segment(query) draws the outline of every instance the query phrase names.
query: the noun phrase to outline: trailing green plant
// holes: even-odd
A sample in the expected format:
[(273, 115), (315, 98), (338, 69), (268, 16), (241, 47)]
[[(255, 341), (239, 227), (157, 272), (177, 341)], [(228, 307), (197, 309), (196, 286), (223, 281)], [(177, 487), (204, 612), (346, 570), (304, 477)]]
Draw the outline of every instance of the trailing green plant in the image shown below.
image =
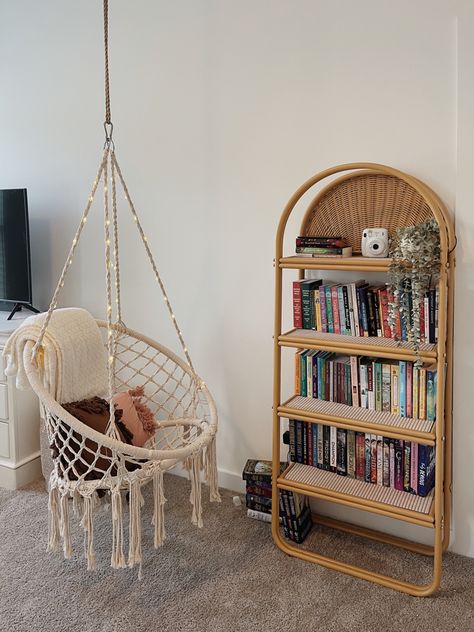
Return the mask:
[(440, 250), (439, 227), (436, 221), (433, 219), (416, 225), (399, 228), (392, 237), (389, 254), (392, 260), (389, 270), (389, 288), (391, 295), (388, 307), (388, 320), (393, 332), (398, 310), (406, 325), (408, 341), (412, 343), (414, 350), (418, 353), (421, 340), (420, 321), (420, 309), (426, 293), (432, 284), (438, 280), (440, 267)]

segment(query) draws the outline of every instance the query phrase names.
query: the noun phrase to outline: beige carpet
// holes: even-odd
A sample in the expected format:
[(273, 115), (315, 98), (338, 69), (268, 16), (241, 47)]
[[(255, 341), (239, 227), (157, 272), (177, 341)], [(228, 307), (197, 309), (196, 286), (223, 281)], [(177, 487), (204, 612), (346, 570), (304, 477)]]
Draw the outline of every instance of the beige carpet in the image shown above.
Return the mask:
[[(244, 508), (233, 507), (231, 492), (224, 492), (222, 505), (204, 503), (205, 525), (201, 531), (190, 525), (189, 487), (186, 480), (167, 475), (166, 492), (168, 498), (166, 518), (168, 538), (164, 547), (156, 552), (153, 548), (149, 514), (144, 515), (144, 546), (147, 554), (140, 583), (135, 570), (114, 571), (109, 568), (110, 544), (110, 515), (99, 513), (96, 517), (95, 539), (99, 570), (89, 574), (83, 565), (81, 533), (76, 531), (76, 556), (68, 561), (46, 553), (47, 499), (42, 481), (18, 492), (0, 491), (0, 631), (5, 632), (70, 632), (153, 632), (235, 632), (246, 631), (291, 632), (295, 631), (356, 632), (474, 631), (474, 560), (450, 554), (446, 556), (441, 590), (435, 598), (416, 599), (285, 556), (273, 545), (268, 525), (246, 518)], [(357, 560), (376, 570), (390, 570), (396, 575), (409, 566), (412, 579), (428, 577), (429, 561), (414, 555), (374, 544), (366, 545), (344, 534), (329, 535), (324, 529), (314, 529), (313, 544), (325, 551), (335, 550), (345, 559)]]

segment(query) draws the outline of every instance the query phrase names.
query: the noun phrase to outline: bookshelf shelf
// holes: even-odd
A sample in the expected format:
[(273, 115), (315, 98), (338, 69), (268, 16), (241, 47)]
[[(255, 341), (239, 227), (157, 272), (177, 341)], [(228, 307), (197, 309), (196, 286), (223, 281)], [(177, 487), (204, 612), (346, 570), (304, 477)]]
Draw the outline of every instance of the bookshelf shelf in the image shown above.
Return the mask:
[(294, 419), (327, 425), (334, 425), (342, 428), (377, 434), (403, 440), (414, 441), (428, 445), (434, 445), (436, 436), (433, 421), (424, 420), (402, 417), (385, 412), (370, 410), (322, 400), (296, 395), (281, 404), (277, 409), (278, 416), (283, 418)]
[(278, 489), (288, 489), (295, 492), (323, 499), (329, 499), (336, 503), (403, 520), (417, 525), (434, 527), (433, 494), (423, 497), (397, 490), (338, 475), (333, 472), (319, 469), (312, 466), (296, 463), (291, 465), (277, 480)]
[[(426, 185), (414, 177), (385, 165), (366, 163), (351, 163), (330, 168), (315, 175), (300, 186), (283, 210), (276, 235), (275, 268), (275, 313), (274, 342), (272, 507), (279, 507), (279, 490), (285, 489), (327, 501), (368, 512), (430, 528), (434, 533), (433, 546), (428, 547), (399, 537), (326, 517), (324, 521), (330, 527), (424, 554), (433, 555), (433, 574), (428, 584), (418, 585), (352, 565), (293, 544), (284, 539), (280, 531), (277, 510), (272, 513), (272, 535), (279, 548), (287, 554), (415, 596), (426, 596), (435, 592), (440, 584), (443, 553), (449, 545), (451, 514), (452, 458), (452, 389), (454, 256), (456, 241), (452, 219), (439, 197)], [(299, 236), (342, 236), (355, 253), (360, 252), (361, 232), (368, 227), (385, 227), (391, 236), (398, 228), (414, 225), (434, 218), (439, 226), (441, 262), (437, 283), (438, 309), (438, 343), (421, 345), (417, 354), (410, 344), (383, 338), (368, 338), (325, 333), (304, 329), (283, 330), (283, 280), (289, 277), (285, 270), (296, 271), (298, 280), (304, 279), (307, 271), (341, 271), (365, 273), (389, 273), (391, 260), (355, 256), (347, 258), (284, 256), (283, 249), (284, 242), (297, 236), (285, 234), (289, 218), (306, 193), (317, 190), (304, 213)], [(435, 422), (416, 419), (294, 395), (285, 401), (282, 395), (282, 352), (284, 348), (333, 352), (345, 356), (362, 356), (412, 362), (418, 359), (438, 373)], [(282, 433), (288, 419), (379, 435), (398, 440), (433, 446), (436, 465), (434, 487), (428, 496), (424, 497), (363, 481), (309, 465), (294, 462), (280, 475)]]
[(279, 267), (283, 269), (316, 270), (338, 270), (351, 271), (374, 272), (388, 272), (391, 260), (383, 258), (376, 259), (359, 256), (355, 256), (343, 258), (324, 258), (293, 256), (279, 258)]
[(280, 346), (287, 347), (322, 350), (353, 355), (370, 355), (385, 358), (415, 361), (419, 357), (425, 363), (431, 363), (435, 361), (437, 356), (437, 347), (435, 344), (421, 343), (418, 356), (409, 342), (398, 342), (394, 339), (374, 337), (360, 337), (336, 334), (326, 333), (308, 329), (293, 329), (278, 336), (278, 342)]

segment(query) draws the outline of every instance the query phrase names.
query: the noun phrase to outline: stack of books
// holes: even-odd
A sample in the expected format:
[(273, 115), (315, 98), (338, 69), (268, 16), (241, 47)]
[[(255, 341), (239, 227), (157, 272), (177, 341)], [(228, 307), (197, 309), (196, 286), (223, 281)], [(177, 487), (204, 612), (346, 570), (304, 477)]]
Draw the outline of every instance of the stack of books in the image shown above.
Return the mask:
[(413, 362), (353, 356), (345, 356), (325, 351), (307, 350), (300, 350), (295, 353), (295, 393), (301, 396), (344, 404), (416, 419), (436, 421), (437, 372), (436, 365), (417, 367)]
[[(272, 504), (272, 462), (267, 460), (253, 460), (249, 459), (246, 464), (241, 477), (246, 481), (246, 499), (247, 515), (252, 518), (261, 520), (267, 522), (271, 522)], [(281, 461), (280, 466), (280, 474), (286, 468), (287, 463)]]
[(299, 463), (334, 472), (340, 475), (422, 496), (426, 496), (434, 486), (435, 474), (435, 448), (431, 446), (341, 428), (291, 419), (289, 425), (290, 460)]
[[(395, 338), (406, 342), (413, 325), (413, 311), (410, 309), (406, 320), (397, 309), (394, 326), (389, 325), (389, 301), (393, 302), (393, 298), (385, 285), (370, 285), (364, 280), (344, 284), (321, 279), (305, 279), (293, 282), (293, 323), (295, 328), (310, 329), (322, 332), (356, 336)], [(432, 287), (425, 296), (420, 308), (420, 341), (435, 344), (438, 337), (438, 311), (439, 297), (437, 288)]]
[(312, 518), (308, 498), (287, 490), (280, 490), (280, 513), (285, 537), (297, 543), (302, 543), (305, 539), (310, 531), (312, 526)]
[(343, 258), (352, 256), (352, 248), (342, 236), (298, 236), (296, 240), (296, 253), (300, 256), (323, 257), (330, 257)]

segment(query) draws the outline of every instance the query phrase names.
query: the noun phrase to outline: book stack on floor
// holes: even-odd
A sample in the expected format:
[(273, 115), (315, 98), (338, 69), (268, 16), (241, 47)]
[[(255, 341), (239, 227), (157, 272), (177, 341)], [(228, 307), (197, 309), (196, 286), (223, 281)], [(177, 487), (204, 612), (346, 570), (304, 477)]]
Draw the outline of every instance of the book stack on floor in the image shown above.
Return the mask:
[(340, 475), (387, 487), (425, 497), (434, 486), (435, 472), (435, 448), (431, 446), (336, 427), (290, 419), (289, 427), (290, 460), (299, 463), (334, 472)]
[(320, 257), (328, 257), (343, 258), (352, 256), (352, 248), (342, 236), (299, 236), (296, 240), (296, 252), (299, 256)]
[[(247, 515), (252, 518), (261, 520), (267, 522), (271, 522), (272, 504), (272, 462), (268, 460), (255, 460), (249, 459), (246, 464), (241, 477), (246, 481), (246, 499)], [(280, 462), (280, 474), (286, 467), (288, 463)]]
[(295, 393), (301, 396), (344, 404), (351, 406), (386, 412), (403, 417), (432, 421), (436, 419), (437, 374), (436, 365), (417, 367), (413, 362), (353, 356), (344, 356), (329, 352), (312, 350), (300, 350), (295, 353)]
[(302, 543), (310, 532), (312, 525), (312, 518), (308, 498), (293, 492), (286, 490), (280, 490), (280, 513), (285, 537), (297, 543)]
[[(401, 310), (396, 311), (393, 327), (389, 324), (389, 304), (393, 299), (388, 288), (384, 285), (370, 285), (364, 280), (344, 284), (321, 279), (304, 279), (293, 282), (293, 324), (296, 329), (311, 329), (322, 332), (356, 336), (393, 338), (404, 341), (408, 341), (408, 331), (413, 330), (413, 309), (408, 309), (407, 322), (401, 314)], [(435, 344), (438, 336), (438, 319), (439, 297), (437, 288), (433, 287), (426, 294), (420, 308), (420, 341)]]

